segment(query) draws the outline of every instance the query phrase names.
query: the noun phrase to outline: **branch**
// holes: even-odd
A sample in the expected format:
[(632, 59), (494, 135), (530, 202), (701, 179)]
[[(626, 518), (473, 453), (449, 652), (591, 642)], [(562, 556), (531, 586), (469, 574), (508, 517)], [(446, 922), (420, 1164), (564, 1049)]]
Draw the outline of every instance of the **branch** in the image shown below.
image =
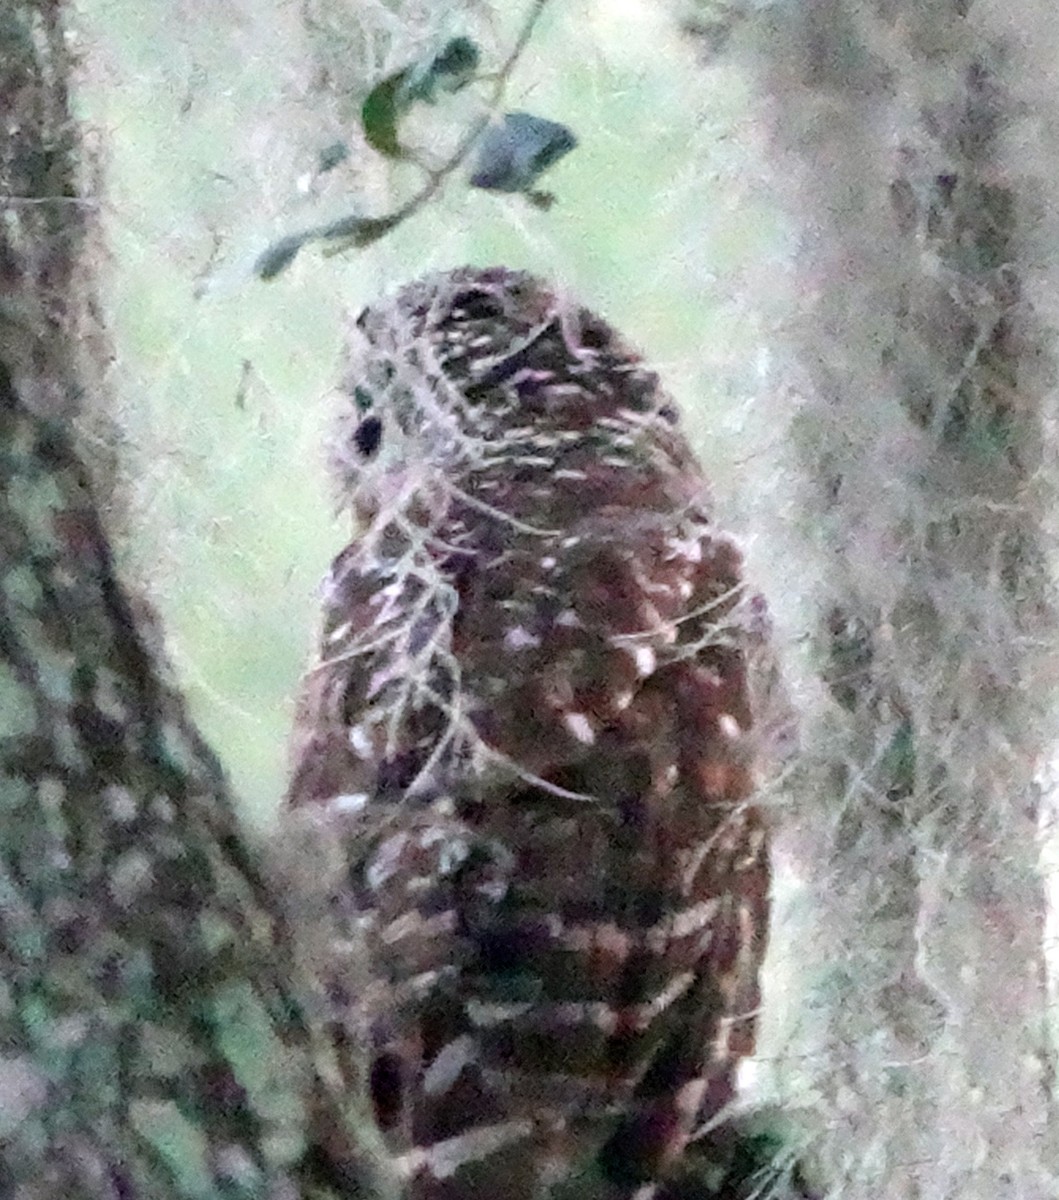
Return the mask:
[(529, 41), (548, 0), (532, 0), (529, 12), (510, 52), (495, 75), (485, 112), (470, 125), (447, 160), (439, 167), (427, 170), (427, 183), (403, 204), (388, 214), (376, 217), (351, 214), (328, 223), (279, 239), (262, 253), (255, 264), (255, 273), (263, 280), (273, 279), (286, 268), (305, 245), (315, 242), (327, 243), (324, 253), (331, 255), (366, 246), (380, 239), (423, 208), (441, 189), (446, 181), (466, 160), (478, 144), (500, 106), (510, 77)]

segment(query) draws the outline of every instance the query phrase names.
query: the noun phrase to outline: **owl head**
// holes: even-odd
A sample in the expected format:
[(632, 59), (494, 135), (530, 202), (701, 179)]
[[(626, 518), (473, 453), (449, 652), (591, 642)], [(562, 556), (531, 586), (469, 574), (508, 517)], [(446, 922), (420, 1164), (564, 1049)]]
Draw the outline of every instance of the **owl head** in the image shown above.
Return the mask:
[(389, 301), (366, 308), (352, 321), (347, 342), (340, 411), (330, 459), (340, 505), (373, 522), (382, 514), (438, 513), (453, 485), (465, 485), (494, 468), (549, 471), (570, 442), (628, 424), (634, 441), (635, 425), (674, 424), (677, 417), (654, 375), (608, 324), (588, 310), (572, 304), (531, 274), (507, 268), (465, 268), (429, 276), (405, 286)]

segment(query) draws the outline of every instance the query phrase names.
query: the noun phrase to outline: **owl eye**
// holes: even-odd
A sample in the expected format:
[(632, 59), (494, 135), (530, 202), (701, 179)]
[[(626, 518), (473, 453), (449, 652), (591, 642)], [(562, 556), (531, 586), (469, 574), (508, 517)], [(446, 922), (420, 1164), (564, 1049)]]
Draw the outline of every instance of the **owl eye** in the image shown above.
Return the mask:
[(495, 296), (487, 292), (475, 289), (458, 293), (454, 296), (451, 307), (454, 313), (459, 312), (462, 319), (477, 320), (502, 319), (505, 315), (504, 305)]
[(370, 460), (377, 453), (381, 445), (383, 429), (381, 420), (377, 417), (368, 417), (359, 424), (354, 434), (354, 443), (358, 452), (363, 459)]

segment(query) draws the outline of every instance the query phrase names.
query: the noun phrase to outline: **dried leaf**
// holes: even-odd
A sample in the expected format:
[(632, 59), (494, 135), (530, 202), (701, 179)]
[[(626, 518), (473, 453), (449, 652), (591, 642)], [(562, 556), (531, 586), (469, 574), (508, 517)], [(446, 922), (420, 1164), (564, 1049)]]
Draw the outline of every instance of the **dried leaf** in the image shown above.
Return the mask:
[(577, 145), (577, 138), (567, 126), (524, 112), (505, 113), (502, 124), (490, 126), (481, 138), (470, 183), (476, 188), (513, 193), (530, 192), (539, 177)]

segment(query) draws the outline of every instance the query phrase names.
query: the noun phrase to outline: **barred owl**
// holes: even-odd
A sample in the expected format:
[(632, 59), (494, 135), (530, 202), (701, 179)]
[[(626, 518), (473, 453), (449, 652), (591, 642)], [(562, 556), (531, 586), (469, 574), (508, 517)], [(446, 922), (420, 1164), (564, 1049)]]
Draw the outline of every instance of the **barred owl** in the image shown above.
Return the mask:
[(361, 313), (351, 328), (332, 463), (340, 504), (351, 512), (356, 536), (336, 559), (324, 587), (321, 640), (299, 704), (288, 805), (321, 813), (341, 840), (344, 868), (330, 903), (367, 954), (355, 987), (339, 967), (349, 944), (337, 938), (328, 996), (345, 1031), (368, 1047), (367, 1087), (376, 1120), (414, 1200), (543, 1200), (554, 1197), (648, 1197), (679, 1161), (690, 1137), (732, 1101), (738, 1062), (753, 1051), (758, 972), (767, 930), (768, 869), (763, 821), (752, 803), (747, 647), (739, 552), (709, 521), (703, 478), (656, 376), (610, 326), (521, 271), (467, 268), (429, 277)]

